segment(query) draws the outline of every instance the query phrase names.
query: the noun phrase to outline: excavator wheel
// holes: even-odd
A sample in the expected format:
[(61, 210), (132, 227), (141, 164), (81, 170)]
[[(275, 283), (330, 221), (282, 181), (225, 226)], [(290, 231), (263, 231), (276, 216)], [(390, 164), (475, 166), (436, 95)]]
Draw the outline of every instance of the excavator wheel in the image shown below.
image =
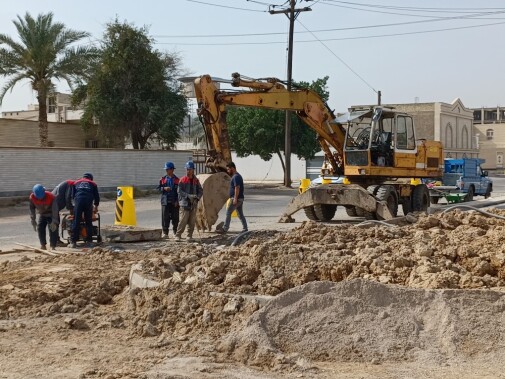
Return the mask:
[(314, 210), (317, 217), (320, 221), (328, 221), (332, 220), (336, 212), (337, 206), (332, 204), (315, 204), (314, 206)]
[(349, 217), (363, 217), (364, 215), (364, 210), (361, 208), (354, 206), (345, 206), (346, 212)]
[(421, 211), (426, 212), (430, 204), (430, 197), (428, 188), (423, 184), (416, 186), (412, 192), (412, 211)]
[(396, 217), (398, 212), (398, 202), (396, 190), (393, 186), (385, 185), (381, 185), (377, 190), (376, 197), (380, 200), (386, 202), (389, 210), (393, 217)]
[(354, 206), (346, 206), (345, 209), (348, 216), (353, 217), (358, 217), (357, 212), (357, 208)]
[[(363, 216), (368, 220), (377, 220), (377, 213), (375, 212), (370, 212), (366, 210), (363, 210)], [(371, 185), (367, 187), (367, 191), (375, 196), (376, 196), (377, 192), (377, 187), (378, 189), (379, 185)]]
[(318, 221), (320, 221), (319, 220), (315, 212), (314, 206), (308, 206), (303, 208), (306, 216), (309, 220)]

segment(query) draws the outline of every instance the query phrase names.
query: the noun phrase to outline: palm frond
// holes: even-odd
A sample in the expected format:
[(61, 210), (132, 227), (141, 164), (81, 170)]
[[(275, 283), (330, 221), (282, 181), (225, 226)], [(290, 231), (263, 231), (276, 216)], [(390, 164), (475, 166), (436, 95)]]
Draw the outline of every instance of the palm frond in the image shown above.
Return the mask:
[(16, 84), (20, 81), (24, 79), (29, 79), (29, 77), (27, 77), (25, 72), (20, 72), (20, 73), (9, 79), (9, 80), (0, 91), (0, 106), (2, 103), (3, 99), (5, 95), (8, 91), (13, 89)]

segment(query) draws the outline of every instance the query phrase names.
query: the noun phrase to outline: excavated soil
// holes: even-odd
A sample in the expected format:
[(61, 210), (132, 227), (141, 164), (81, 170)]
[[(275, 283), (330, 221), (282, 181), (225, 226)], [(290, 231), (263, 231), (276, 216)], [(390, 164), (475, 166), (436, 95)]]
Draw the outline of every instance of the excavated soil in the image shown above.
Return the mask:
[[(499, 363), (505, 359), (505, 246), (505, 220), (472, 213), (455, 211), (441, 215), (420, 216), (417, 223), (400, 227), (379, 225), (325, 225), (307, 222), (287, 233), (255, 232), (240, 246), (167, 242), (146, 251), (99, 247), (88, 253), (63, 255), (2, 263), (0, 270), (0, 377), (122, 378), (133, 377), (157, 378), (222, 377), (233, 378), (336, 377), (504, 377)], [(161, 283), (156, 289), (129, 288), (128, 277), (132, 264), (141, 264), (141, 275)], [(505, 211), (495, 210), (496, 215), (505, 216)]]

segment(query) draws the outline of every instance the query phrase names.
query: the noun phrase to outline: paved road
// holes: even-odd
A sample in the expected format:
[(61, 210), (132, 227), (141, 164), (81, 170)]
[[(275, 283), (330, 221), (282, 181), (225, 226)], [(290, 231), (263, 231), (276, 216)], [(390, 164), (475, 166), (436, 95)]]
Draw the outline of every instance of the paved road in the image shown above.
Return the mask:
[[(246, 189), (246, 201), (244, 207), (245, 214), (251, 230), (265, 229), (274, 230), (288, 230), (307, 220), (302, 210), (294, 215), (296, 222), (291, 224), (281, 224), (277, 222), (285, 207), (296, 193), (297, 189), (288, 189), (277, 186), (254, 186), (248, 185)], [(16, 247), (15, 242), (38, 246), (39, 242), (36, 234), (32, 229), (29, 218), (28, 203), (24, 203), (11, 208), (0, 208), (0, 250), (9, 250)], [(138, 226), (149, 228), (160, 228), (161, 220), (159, 199), (157, 195), (135, 199), (137, 222)], [(105, 200), (101, 202), (100, 210), (102, 225), (112, 225), (114, 221), (115, 200)], [(493, 178), (495, 190), (490, 200), (505, 199), (505, 178)], [(332, 221), (333, 224), (349, 220), (344, 208), (339, 207), (335, 216), (336, 221)], [(239, 219), (232, 219), (230, 231), (240, 231), (241, 227)], [(224, 209), (220, 214), (219, 221), (224, 220)], [(479, 202), (485, 201), (479, 197)]]

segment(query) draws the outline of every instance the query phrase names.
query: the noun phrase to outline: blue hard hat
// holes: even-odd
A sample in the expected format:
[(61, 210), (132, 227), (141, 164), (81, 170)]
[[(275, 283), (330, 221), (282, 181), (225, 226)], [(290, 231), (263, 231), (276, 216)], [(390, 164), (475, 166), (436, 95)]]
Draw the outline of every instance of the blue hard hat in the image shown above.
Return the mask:
[(93, 175), (90, 173), (84, 173), (83, 176), (83, 178), (86, 178), (90, 180), (93, 180)]
[(167, 163), (166, 161), (164, 168), (165, 170), (170, 169), (175, 169), (174, 163), (169, 161)]
[(186, 161), (185, 168), (188, 169), (195, 169), (195, 166), (193, 161), (188, 161), (187, 163)]
[(33, 188), (33, 192), (34, 196), (38, 199), (43, 199), (45, 195), (45, 188), (40, 184), (36, 184)]

